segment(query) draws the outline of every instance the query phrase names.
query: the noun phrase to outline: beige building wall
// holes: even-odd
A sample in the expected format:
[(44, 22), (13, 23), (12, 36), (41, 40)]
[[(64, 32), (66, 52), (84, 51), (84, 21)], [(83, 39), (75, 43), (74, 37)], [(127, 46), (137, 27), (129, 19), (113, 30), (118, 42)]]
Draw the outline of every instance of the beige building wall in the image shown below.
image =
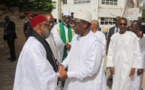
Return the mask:
[[(63, 4), (62, 1), (64, 0), (59, 0), (59, 4), (58, 5), (59, 9), (58, 10), (60, 14), (57, 14), (61, 17), (62, 12), (67, 11), (65, 10), (69, 11), (74, 12), (74, 13), (82, 10), (91, 12), (92, 16), (92, 19), (96, 19), (99, 20), (100, 24), (100, 25), (102, 28), (102, 29), (106, 31), (107, 30), (111, 27), (115, 25), (111, 23), (110, 25), (110, 20), (112, 23), (112, 20), (118, 16), (124, 17), (127, 18), (127, 14), (128, 8), (133, 8), (135, 3), (134, 2), (136, 1), (137, 2), (136, 6), (137, 5), (141, 8), (142, 3), (140, 3), (144, 0), (121, 0), (117, 0), (117, 5), (114, 5), (102, 4), (102, 0), (90, 0), (90, 3), (80, 4), (74, 4), (74, 0), (67, 0), (67, 4)], [(105, 22), (105, 20), (109, 20), (108, 21), (109, 23), (102, 24), (102, 18), (106, 19), (103, 21)], [(55, 10), (54, 12), (51, 13), (55, 13), (53, 14), (57, 15)], [(57, 1), (58, 3), (58, 0), (54, 0)]]

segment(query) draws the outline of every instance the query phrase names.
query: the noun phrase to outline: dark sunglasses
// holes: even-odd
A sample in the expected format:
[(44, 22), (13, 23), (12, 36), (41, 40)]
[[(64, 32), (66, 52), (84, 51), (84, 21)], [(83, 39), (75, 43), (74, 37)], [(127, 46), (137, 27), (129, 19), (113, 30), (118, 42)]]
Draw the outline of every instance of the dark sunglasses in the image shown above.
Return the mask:
[(128, 24), (122, 23), (118, 24), (121, 25), (127, 26), (126, 25)]

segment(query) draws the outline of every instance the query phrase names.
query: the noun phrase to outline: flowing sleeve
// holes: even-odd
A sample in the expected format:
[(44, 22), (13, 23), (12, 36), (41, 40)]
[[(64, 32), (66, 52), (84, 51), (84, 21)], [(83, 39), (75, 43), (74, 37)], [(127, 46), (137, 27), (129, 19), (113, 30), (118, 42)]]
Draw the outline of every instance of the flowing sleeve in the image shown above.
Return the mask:
[(138, 68), (143, 68), (143, 63), (142, 65), (143, 61), (141, 57), (141, 53), (138, 39), (137, 38), (136, 36), (133, 43), (133, 49), (131, 50), (134, 50), (133, 53), (134, 51), (133, 56), (133, 60), (134, 58), (133, 62), (133, 66), (131, 67)]
[(144, 71), (145, 69), (145, 50), (142, 54), (142, 62), (144, 63), (142, 63)]
[(86, 54), (85, 64), (83, 69), (79, 71), (69, 71), (67, 72), (68, 78), (75, 78), (79, 80), (82, 80), (88, 77), (90, 77), (94, 75), (94, 74), (99, 72), (100, 67), (103, 55), (103, 51), (101, 46), (99, 42), (93, 42), (89, 47)]
[(111, 40), (109, 46), (107, 60), (107, 67), (114, 67), (114, 64), (113, 59), (115, 51), (114, 52), (115, 45), (112, 39)]
[(58, 24), (54, 26), (51, 32), (52, 32), (54, 39), (56, 43), (57, 50), (61, 52), (63, 52), (65, 44), (63, 43), (60, 37), (60, 33), (59, 24)]
[(70, 55), (69, 53), (65, 60), (63, 60), (63, 62), (61, 63), (66, 69), (70, 60)]
[(143, 66), (144, 71), (145, 69), (145, 50), (142, 54)]
[(38, 44), (34, 46), (32, 46), (34, 47), (30, 49), (32, 50), (29, 50), (31, 54), (31, 60), (35, 60), (33, 61), (34, 63), (34, 68), (36, 69), (36, 73), (38, 73), (34, 76), (38, 76), (39, 81), (37, 81), (41, 83), (41, 85), (46, 89), (44, 90), (49, 90), (51, 87), (51, 90), (55, 90), (55, 89), (57, 85), (57, 81), (59, 74), (54, 71), (51, 65), (47, 59), (46, 58), (46, 53), (44, 48), (40, 43), (38, 46)]
[(71, 46), (70, 53), (69, 51), (68, 56), (63, 60), (62, 64), (63, 64), (65, 68), (67, 67), (70, 60), (70, 57), (71, 53), (70, 55), (71, 51), (71, 50), (73, 46), (73, 42), (76, 40), (77, 36), (78, 35), (74, 35), (74, 36), (70, 44)]

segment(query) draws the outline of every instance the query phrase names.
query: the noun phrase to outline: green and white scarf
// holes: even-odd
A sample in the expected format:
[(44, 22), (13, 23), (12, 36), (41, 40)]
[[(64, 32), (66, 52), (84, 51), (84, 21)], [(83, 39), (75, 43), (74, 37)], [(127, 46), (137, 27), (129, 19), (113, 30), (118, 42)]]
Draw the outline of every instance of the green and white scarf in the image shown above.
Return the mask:
[[(59, 26), (60, 30), (60, 35), (61, 39), (65, 45), (67, 43), (66, 40), (66, 34), (64, 26), (64, 23), (62, 22), (61, 21)], [(72, 35), (73, 37), (72, 31), (70, 26), (69, 25), (67, 26), (68, 30), (68, 42), (70, 43), (72, 40)], [(63, 57), (63, 61), (66, 57), (67, 55), (67, 50), (64, 49)]]

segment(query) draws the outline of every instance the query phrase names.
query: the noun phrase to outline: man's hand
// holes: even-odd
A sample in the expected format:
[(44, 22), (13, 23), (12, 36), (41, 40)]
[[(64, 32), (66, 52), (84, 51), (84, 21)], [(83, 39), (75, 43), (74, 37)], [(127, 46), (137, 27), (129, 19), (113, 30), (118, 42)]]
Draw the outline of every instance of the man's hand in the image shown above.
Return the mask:
[(65, 45), (65, 49), (70, 50), (71, 46), (69, 43), (66, 43)]
[(138, 69), (137, 71), (137, 75), (141, 75), (143, 73), (143, 69)]
[(110, 67), (110, 73), (113, 74), (114, 74), (115, 70), (114, 71), (114, 67)]
[(66, 69), (65, 68), (61, 63), (59, 66), (59, 70), (57, 71), (61, 71), (60, 72)]
[(135, 68), (131, 68), (130, 74), (129, 75), (130, 77), (134, 75), (135, 71)]
[(65, 71), (65, 69), (63, 65), (61, 63), (57, 72), (60, 72), (58, 73)]
[(60, 65), (59, 70), (56, 72), (60, 73), (60, 76), (58, 78), (61, 80), (65, 80), (67, 77), (67, 71), (66, 73), (65, 69), (63, 65)]

